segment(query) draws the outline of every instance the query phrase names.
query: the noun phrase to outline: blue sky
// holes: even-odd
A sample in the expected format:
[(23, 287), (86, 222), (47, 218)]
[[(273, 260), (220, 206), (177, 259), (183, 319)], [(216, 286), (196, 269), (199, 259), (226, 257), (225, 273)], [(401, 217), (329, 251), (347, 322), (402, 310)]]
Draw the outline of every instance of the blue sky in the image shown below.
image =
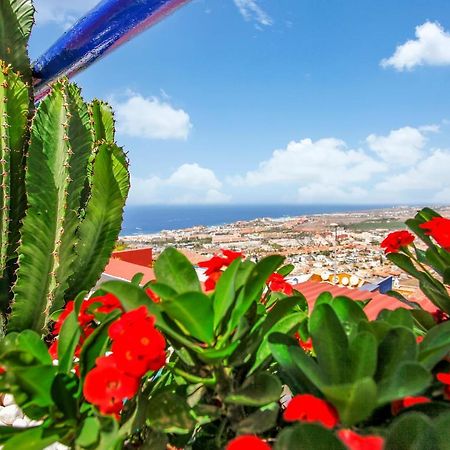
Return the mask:
[[(76, 77), (86, 99), (98, 97), (110, 100), (117, 111), (118, 141), (127, 149), (131, 161), (132, 187), (129, 204), (178, 203), (402, 203), (450, 203), (450, 88), (450, 3), (446, 0), (250, 0), (193, 0), (177, 12)], [(95, 4), (97, 0), (36, 0), (38, 14), (30, 49), (33, 59), (45, 51), (66, 28)]]

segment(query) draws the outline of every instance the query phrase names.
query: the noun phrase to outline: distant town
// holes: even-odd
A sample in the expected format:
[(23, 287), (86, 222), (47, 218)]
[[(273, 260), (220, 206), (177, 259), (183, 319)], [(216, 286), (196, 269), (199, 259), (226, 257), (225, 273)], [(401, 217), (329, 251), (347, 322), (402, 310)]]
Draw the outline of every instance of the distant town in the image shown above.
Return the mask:
[[(241, 221), (225, 225), (205, 227), (200, 226), (174, 231), (166, 230), (155, 234), (137, 235), (121, 237), (118, 248), (136, 248), (151, 247), (154, 258), (169, 245), (183, 251), (194, 264), (206, 259), (224, 248), (242, 251), (246, 256), (256, 260), (270, 254), (281, 254), (286, 257), (286, 261), (295, 267), (291, 275), (301, 281), (308, 279), (312, 276), (328, 279), (331, 274), (347, 274), (355, 279), (371, 284), (389, 276), (393, 276), (396, 287), (417, 287), (415, 281), (391, 264), (386, 258), (379, 244), (390, 231), (406, 228), (404, 221), (415, 216), (418, 208), (409, 206), (344, 213), (312, 215), (274, 219), (264, 218), (248, 221)], [(450, 206), (433, 208), (444, 216), (450, 217)]]

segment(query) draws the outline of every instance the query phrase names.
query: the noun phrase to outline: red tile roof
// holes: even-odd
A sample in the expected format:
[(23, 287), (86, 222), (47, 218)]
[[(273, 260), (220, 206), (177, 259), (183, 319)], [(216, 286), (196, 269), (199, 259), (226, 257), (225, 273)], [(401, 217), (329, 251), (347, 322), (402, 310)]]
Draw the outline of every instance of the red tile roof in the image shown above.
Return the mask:
[[(389, 296), (375, 292), (369, 292), (337, 286), (331, 284), (311, 281), (308, 281), (295, 285), (295, 289), (301, 292), (305, 297), (311, 310), (318, 296), (323, 292), (330, 292), (334, 297), (339, 296), (345, 296), (355, 300), (366, 300), (370, 299), (370, 302), (365, 306), (364, 310), (368, 318), (372, 320), (376, 318), (381, 310), (386, 309), (393, 310), (399, 308), (411, 309), (409, 306)], [(436, 308), (424, 295), (419, 298), (414, 298), (410, 300), (418, 302), (424, 309), (435, 312)]]
[(156, 279), (155, 277), (153, 269), (121, 260), (113, 257), (110, 260), (103, 273), (109, 276), (126, 280), (130, 281), (136, 273), (144, 273), (143, 283)]

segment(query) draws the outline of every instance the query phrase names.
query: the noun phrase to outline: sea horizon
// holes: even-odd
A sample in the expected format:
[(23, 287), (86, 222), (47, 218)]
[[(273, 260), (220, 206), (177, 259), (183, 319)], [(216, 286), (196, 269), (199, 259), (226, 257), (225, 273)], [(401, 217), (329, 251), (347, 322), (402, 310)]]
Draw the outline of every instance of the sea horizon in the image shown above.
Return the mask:
[(157, 233), (166, 230), (179, 230), (196, 226), (217, 226), (229, 224), (239, 221), (248, 221), (263, 218), (279, 219), (309, 215), (358, 212), (392, 208), (403, 208), (419, 207), (423, 205), (396, 204), (372, 204), (356, 205), (332, 204), (328, 205), (320, 204), (315, 205), (311, 204), (267, 204), (229, 205), (131, 205), (125, 208), (123, 227), (120, 236), (126, 236)]

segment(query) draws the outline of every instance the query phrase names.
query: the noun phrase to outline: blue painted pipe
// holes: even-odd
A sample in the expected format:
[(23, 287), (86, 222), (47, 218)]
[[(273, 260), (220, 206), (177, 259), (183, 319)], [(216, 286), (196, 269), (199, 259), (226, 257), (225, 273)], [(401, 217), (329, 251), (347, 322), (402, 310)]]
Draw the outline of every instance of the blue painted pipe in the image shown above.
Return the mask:
[(103, 0), (69, 30), (43, 55), (34, 64), (33, 70), (36, 99), (41, 98), (48, 90), (47, 84), (64, 75), (70, 77), (87, 67), (98, 59), (162, 19), (190, 0)]

